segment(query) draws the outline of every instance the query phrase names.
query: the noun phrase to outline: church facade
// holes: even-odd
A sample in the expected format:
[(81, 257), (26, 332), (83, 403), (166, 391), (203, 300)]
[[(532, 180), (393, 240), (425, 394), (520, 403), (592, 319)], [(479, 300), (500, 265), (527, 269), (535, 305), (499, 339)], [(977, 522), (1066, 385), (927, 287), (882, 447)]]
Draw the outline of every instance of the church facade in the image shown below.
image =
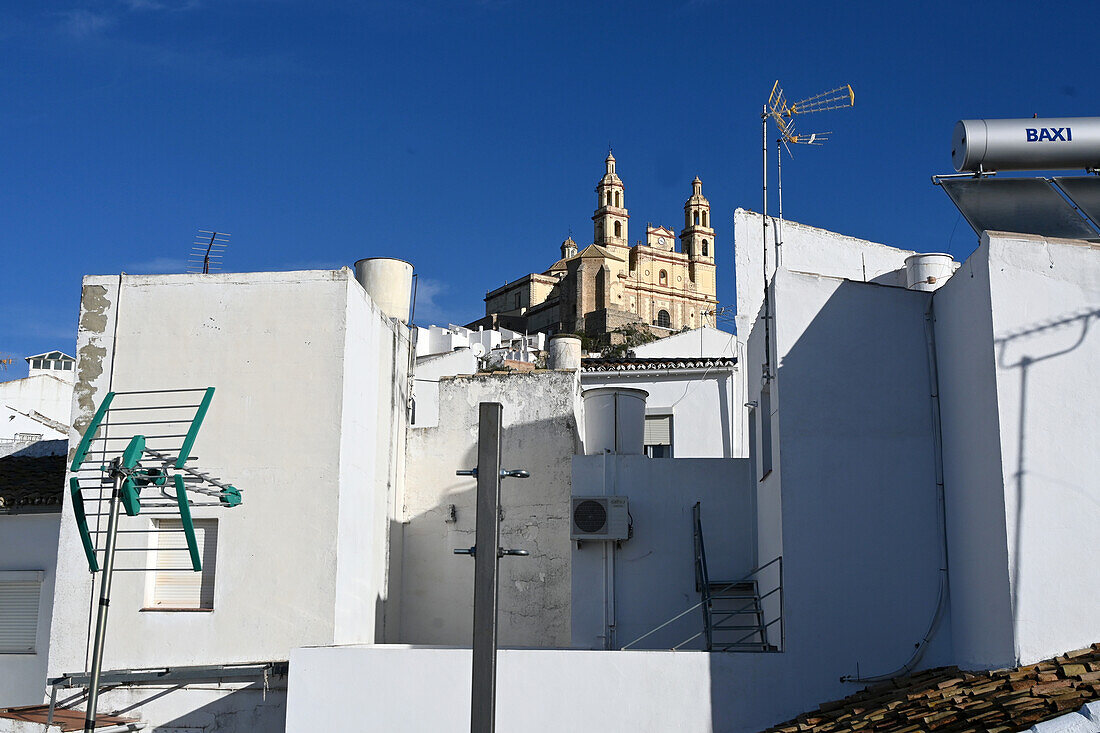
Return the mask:
[(561, 257), (545, 271), (527, 275), (485, 294), (486, 316), (469, 325), (551, 333), (583, 333), (606, 340), (614, 329), (632, 323), (641, 324), (659, 336), (714, 323), (712, 312), (717, 308), (715, 265), (715, 233), (711, 225), (709, 201), (702, 195), (702, 183), (697, 176), (692, 183), (692, 193), (684, 205), (685, 217), (678, 248), (676, 232), (663, 226), (647, 226), (644, 240), (629, 244), (629, 217), (623, 183), (616, 172), (616, 159), (609, 153), (605, 161), (605, 173), (596, 186), (597, 207), (593, 215), (594, 242), (581, 250), (571, 237), (561, 244)]

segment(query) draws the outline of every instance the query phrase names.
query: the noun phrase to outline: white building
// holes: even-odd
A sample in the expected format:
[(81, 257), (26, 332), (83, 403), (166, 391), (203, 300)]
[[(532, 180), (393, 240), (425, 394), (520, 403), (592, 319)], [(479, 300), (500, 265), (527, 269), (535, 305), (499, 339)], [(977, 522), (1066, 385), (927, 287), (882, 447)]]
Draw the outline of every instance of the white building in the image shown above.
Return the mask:
[(72, 406), (75, 359), (59, 350), (28, 357), (28, 377), (0, 382), (0, 456), (30, 449), (36, 453), (53, 452), (57, 446), (41, 445), (43, 441), (67, 440)]
[[(878, 678), (940, 665), (986, 670), (1030, 663), (1100, 640), (1098, 549), (1085, 540), (1100, 521), (1099, 460), (1087, 437), (1100, 429), (1094, 373), (1100, 344), (1088, 327), (1100, 314), (1100, 247), (1086, 242), (991, 233), (949, 280), (912, 282), (904, 273), (912, 253), (787, 222), (779, 253), (771, 246), (765, 306), (758, 216), (741, 210), (735, 216), (741, 343), (715, 330), (689, 332), (637, 349), (634, 357), (568, 369), (459, 376), (479, 366), (469, 342), (416, 358), (406, 326), (382, 314), (348, 271), (132, 277), (108, 278), (87, 279), (78, 345), (77, 428), (108, 390), (215, 385), (219, 390), (195, 454), (245, 491), (240, 509), (200, 515), (218, 523), (213, 609), (177, 614), (151, 606), (148, 573), (119, 576), (106, 649), (110, 669), (287, 661), (290, 672), (263, 701), (258, 680), (215, 687), (130, 685), (105, 694), (105, 711), (128, 709), (156, 727), (279, 730), (303, 731), (346, 728), (349, 698), (378, 730), (467, 730), (472, 562), (452, 551), (473, 545), (473, 481), (454, 472), (475, 467), (479, 402), (504, 404), (503, 461), (532, 477), (504, 482), (501, 544), (532, 553), (502, 560), (498, 706), (501, 729), (759, 731)], [(92, 589), (67, 504), (60, 537), (49, 659), (50, 676), (83, 670)], [(733, 589), (753, 615), (748, 642), (719, 653), (723, 592)], [(608, 540), (586, 537), (574, 504), (614, 500), (625, 508)], [(645, 391), (645, 406), (602, 413), (582, 394), (586, 386)], [(647, 417), (652, 439), (667, 425), (669, 459), (644, 455)], [(434, 410), (422, 393), (414, 423), (411, 384), (433, 384)], [(155, 363), (143, 358), (147, 348), (171, 351)], [(589, 425), (614, 426), (610, 443)]]
[(729, 458), (747, 456), (747, 450), (742, 435), (745, 397), (744, 384), (738, 368), (738, 343), (736, 335), (708, 327), (683, 332), (633, 348), (634, 356), (623, 358), (587, 358), (582, 361), (581, 383), (584, 388), (627, 387), (645, 390), (648, 394), (646, 405), (646, 454), (651, 457), (702, 458)]
[[(872, 679), (941, 665), (990, 670), (1034, 662), (1100, 640), (1100, 613), (1091, 597), (1100, 564), (1095, 546), (1080, 543), (1100, 521), (1097, 455), (1086, 438), (1100, 429), (1092, 370), (1099, 346), (1088, 327), (1100, 311), (1100, 248), (1086, 242), (986, 233), (978, 250), (945, 283), (910, 283), (905, 276), (908, 252), (786, 222), (779, 267), (771, 252), (767, 311), (750, 286), (760, 271), (760, 217), (738, 211), (737, 255), (748, 284), (738, 283), (746, 341), (736, 367), (746, 376), (749, 459), (654, 459), (630, 455), (574, 455), (572, 495), (629, 497), (632, 531), (622, 542), (583, 542), (571, 552), (571, 649), (502, 650), (498, 678), (498, 722), (531, 731), (576, 729), (755, 731), (855, 691)], [(318, 711), (336, 710), (344, 679), (365, 680), (380, 726), (463, 731), (469, 691), (468, 650), (373, 646), (348, 649), (302, 649), (292, 655), (288, 731), (339, 723)], [(689, 650), (702, 625), (691, 564), (691, 507), (699, 501), (713, 579), (734, 580), (748, 567), (768, 626), (763, 654), (656, 651), (674, 646)], [(647, 647), (652, 651), (579, 651)]]
[[(279, 730), (283, 720), (286, 678), (276, 675), (292, 648), (308, 645), (383, 641), (385, 637), (384, 607), (391, 592), (391, 530), (396, 524), (403, 466), (410, 346), (409, 327), (381, 312), (347, 268), (337, 271), (201, 275), (85, 277), (81, 307), (73, 436), (78, 436), (108, 392), (216, 386), (216, 395), (194, 448), (200, 466), (241, 488), (245, 503), (230, 511), (194, 506), (192, 515), (205, 526), (206, 548), (201, 581), (169, 598), (159, 572), (120, 572), (115, 576), (104, 658), (109, 673), (169, 667), (184, 678), (136, 673), (101, 697), (101, 712), (128, 710), (148, 725), (178, 729)], [(94, 622), (87, 612), (96, 595), (100, 574), (90, 575), (67, 491), (58, 542), (45, 545), (57, 550), (56, 577), (49, 566), (42, 581), (43, 615), (53, 619), (48, 641), (48, 670), (24, 677), (18, 690), (0, 685), (0, 705), (26, 702), (26, 687), (36, 687), (41, 702), (45, 677), (79, 679), (86, 669)], [(119, 567), (162, 566), (158, 549), (148, 550), (148, 534), (120, 534)], [(27, 668), (23, 660), (0, 655), (0, 681)], [(75, 705), (82, 694), (62, 686), (58, 703)], [(47, 640), (39, 639), (37, 659), (47, 656)], [(112, 436), (129, 429), (120, 425), (106, 428)], [(196, 678), (192, 669), (197, 665), (209, 668)], [(148, 520), (128, 519), (131, 529)]]

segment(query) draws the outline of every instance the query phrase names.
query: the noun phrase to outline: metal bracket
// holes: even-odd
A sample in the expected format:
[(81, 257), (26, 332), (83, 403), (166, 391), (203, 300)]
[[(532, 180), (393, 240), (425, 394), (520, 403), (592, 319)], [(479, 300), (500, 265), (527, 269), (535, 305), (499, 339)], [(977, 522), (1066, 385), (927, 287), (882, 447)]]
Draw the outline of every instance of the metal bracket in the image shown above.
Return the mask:
[[(501, 478), (506, 478), (510, 477), (515, 478), (529, 478), (530, 474), (528, 471), (520, 469), (501, 469), (499, 474)], [(461, 476), (471, 476), (475, 477), (478, 475), (477, 468), (461, 470), (456, 470), (456, 475)]]
[[(530, 551), (519, 549), (510, 549), (498, 548), (498, 557), (511, 556), (530, 556)], [(461, 555), (476, 556), (476, 545), (469, 548), (454, 549), (452, 554)]]

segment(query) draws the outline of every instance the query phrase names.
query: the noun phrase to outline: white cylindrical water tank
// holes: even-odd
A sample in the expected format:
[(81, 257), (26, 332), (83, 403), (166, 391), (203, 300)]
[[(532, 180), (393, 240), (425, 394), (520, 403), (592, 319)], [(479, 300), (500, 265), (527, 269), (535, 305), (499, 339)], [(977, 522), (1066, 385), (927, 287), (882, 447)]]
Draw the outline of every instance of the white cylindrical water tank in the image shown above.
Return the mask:
[(585, 436), (585, 454), (593, 455), (609, 452), (618, 454), (637, 455), (643, 452), (646, 400), (649, 394), (645, 390), (621, 387), (592, 388), (583, 392)]
[(952, 137), (952, 159), (956, 171), (1005, 171), (1083, 169), (1100, 167), (1100, 117), (1080, 118), (1064, 118), (984, 119), (957, 121)]
[(394, 318), (403, 323), (407, 323), (409, 318), (412, 290), (413, 265), (405, 261), (393, 258), (376, 257), (358, 260), (354, 266), (355, 276), (373, 302), (378, 306), (387, 317)]
[(942, 253), (925, 253), (910, 256), (905, 259), (906, 281), (906, 289), (930, 292), (939, 289), (951, 276), (956, 269), (956, 264), (950, 255)]
[(581, 341), (579, 337), (568, 334), (558, 334), (550, 337), (549, 344), (547, 366), (551, 369), (565, 369), (576, 370), (581, 367)]

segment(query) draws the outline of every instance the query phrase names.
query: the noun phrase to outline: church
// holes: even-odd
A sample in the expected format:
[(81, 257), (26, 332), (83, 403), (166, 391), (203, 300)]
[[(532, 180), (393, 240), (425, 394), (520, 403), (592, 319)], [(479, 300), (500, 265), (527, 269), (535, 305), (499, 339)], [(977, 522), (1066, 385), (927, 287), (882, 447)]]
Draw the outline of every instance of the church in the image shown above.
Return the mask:
[(605, 173), (596, 186), (597, 207), (592, 217), (594, 224), (594, 242), (581, 250), (571, 237), (561, 244), (561, 258), (541, 273), (530, 273), (485, 294), (486, 316), (468, 326), (554, 334), (583, 332), (604, 341), (612, 340), (614, 330), (629, 323), (642, 324), (659, 337), (713, 323), (713, 313), (716, 308), (715, 235), (711, 225), (709, 201), (702, 195), (702, 183), (697, 176), (692, 183), (692, 193), (684, 205), (685, 217), (678, 250), (674, 230), (661, 226), (647, 226), (644, 240), (629, 244), (629, 218), (623, 182), (616, 172), (616, 161), (610, 151), (605, 161)]

